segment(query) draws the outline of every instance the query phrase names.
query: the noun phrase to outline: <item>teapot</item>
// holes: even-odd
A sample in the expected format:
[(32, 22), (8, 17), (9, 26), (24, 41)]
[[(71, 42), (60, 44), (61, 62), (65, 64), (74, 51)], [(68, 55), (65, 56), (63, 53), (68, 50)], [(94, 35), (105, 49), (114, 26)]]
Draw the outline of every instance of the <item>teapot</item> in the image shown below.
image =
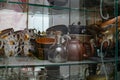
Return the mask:
[(86, 59), (89, 57), (93, 56), (94, 52), (94, 47), (89, 41), (87, 42), (83, 42), (78, 39), (77, 40), (77, 36), (73, 34), (69, 36), (71, 37), (69, 39), (65, 41), (66, 46), (68, 55), (68, 60), (73, 61), (77, 61), (81, 60)]
[(83, 56), (82, 57), (83, 52), (82, 47), (83, 49), (83, 44), (81, 44), (79, 40), (78, 41), (74, 35), (70, 36), (70, 38), (72, 38), (66, 41), (65, 42), (67, 50), (68, 56), (68, 60), (73, 61), (77, 61), (82, 60)]

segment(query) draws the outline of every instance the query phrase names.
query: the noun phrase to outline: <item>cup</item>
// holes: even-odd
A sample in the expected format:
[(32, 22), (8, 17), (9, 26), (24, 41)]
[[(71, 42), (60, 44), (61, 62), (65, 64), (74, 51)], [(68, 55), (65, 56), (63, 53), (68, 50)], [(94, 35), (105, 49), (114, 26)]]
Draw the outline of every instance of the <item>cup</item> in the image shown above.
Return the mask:
[(35, 33), (37, 33), (37, 30), (35, 29), (29, 29), (25, 28), (24, 30), (25, 32), (26, 38), (31, 39), (35, 39), (36, 35), (35, 37)]
[(34, 52), (34, 42), (31, 41), (34, 40), (36, 37), (35, 33), (36, 35), (37, 31), (36, 29), (29, 29), (25, 28), (24, 31), (24, 47), (23, 52), (24, 50), (24, 56), (32, 56), (33, 51), (32, 53), (33, 50)]
[(13, 34), (10, 34), (4, 37), (4, 39), (3, 37), (1, 41), (4, 41), (1, 43), (4, 43), (3, 47), (4, 45), (4, 50), (5, 54), (4, 52), (5, 56), (9, 57), (12, 56), (17, 56), (22, 50), (22, 46), (19, 46), (19, 42), (16, 34), (15, 33), (11, 33)]
[(22, 46), (18, 46), (17, 44), (13, 45), (6, 45), (8, 44), (4, 45), (4, 48), (5, 56), (10, 57), (16, 57), (22, 50)]
[(19, 30), (14, 32), (16, 40), (18, 41), (21, 46), (23, 44), (25, 40), (24, 41), (25, 35), (24, 30)]
[(0, 32), (0, 38), (4, 39), (5, 37), (11, 35), (14, 31), (14, 29), (12, 28), (7, 28), (9, 29), (5, 29), (1, 31)]
[[(0, 32), (0, 55), (3, 56), (4, 54), (4, 45), (6, 41), (4, 40), (8, 40), (5, 38), (7, 37), (13, 33), (14, 31), (14, 29), (12, 28), (8, 28), (6, 29), (5, 29), (1, 31)], [(10, 43), (12, 43), (11, 41)]]

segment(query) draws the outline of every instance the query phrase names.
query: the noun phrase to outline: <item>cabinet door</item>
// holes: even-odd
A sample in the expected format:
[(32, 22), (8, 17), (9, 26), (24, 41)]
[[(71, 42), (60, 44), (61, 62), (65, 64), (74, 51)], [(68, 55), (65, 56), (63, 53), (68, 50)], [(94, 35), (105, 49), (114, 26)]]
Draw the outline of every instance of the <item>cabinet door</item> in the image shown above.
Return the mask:
[[(64, 34), (67, 35), (72, 34), (70, 30), (74, 32), (74, 34), (81, 35), (91, 35), (92, 37), (91, 36), (92, 39), (90, 40), (94, 48), (95, 55), (91, 57), (90, 55), (89, 59), (92, 60), (99, 62), (95, 64), (102, 63), (101, 65), (105, 66), (105, 63), (113, 63), (114, 67), (114, 71), (112, 75), (114, 75), (114, 80), (120, 80), (118, 79), (119, 71), (120, 73), (118, 66), (119, 68), (120, 62), (119, 63), (120, 55), (120, 46), (119, 48), (120, 41), (119, 36), (120, 38), (120, 0), (89, 0), (91, 1), (85, 0), (1, 0), (0, 3), (0, 31), (11, 27), (15, 29), (16, 30), (22, 30), (26, 28), (34, 28), (42, 34), (49, 28), (57, 25), (57, 28), (53, 29), (55, 30), (61, 30), (66, 33)], [(71, 70), (68, 66), (64, 68), (62, 65), (62, 67), (57, 67), (59, 66), (52, 65), (59, 73), (63, 73), (61, 69), (63, 68), (69, 71)], [(67, 30), (61, 28), (60, 26), (58, 29), (58, 25), (65, 25), (66, 28), (67, 26)], [(103, 71), (104, 72), (106, 76), (107, 75), (106, 71), (107, 67), (105, 67)], [(78, 61), (79, 67), (83, 64)], [(68, 61), (67, 65), (73, 65)], [(72, 69), (76, 71), (76, 68), (73, 66)], [(63, 64), (62, 63), (58, 65), (60, 66)], [(48, 64), (45, 65), (49, 68)], [(59, 70), (60, 68), (61, 72), (59, 72), (58, 68)], [(91, 50), (86, 47), (88, 50)], [(72, 25), (72, 29), (70, 28)], [(94, 63), (92, 62), (93, 63), (89, 63), (90, 64)], [(88, 63), (84, 63), (87, 64), (89, 64)], [(58, 64), (57, 62), (56, 65)]]

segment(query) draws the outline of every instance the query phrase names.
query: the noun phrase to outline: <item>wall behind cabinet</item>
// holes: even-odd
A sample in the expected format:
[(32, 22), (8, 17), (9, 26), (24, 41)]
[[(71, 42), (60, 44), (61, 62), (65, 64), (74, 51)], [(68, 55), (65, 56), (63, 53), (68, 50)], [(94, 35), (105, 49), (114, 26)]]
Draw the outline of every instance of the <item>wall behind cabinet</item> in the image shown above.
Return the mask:
[(27, 17), (26, 13), (17, 12), (13, 10), (3, 9), (4, 10), (0, 10), (0, 30), (6, 29), (9, 28), (14, 28), (14, 30), (20, 30), (26, 28), (26, 19), (27, 21), (26, 15)]

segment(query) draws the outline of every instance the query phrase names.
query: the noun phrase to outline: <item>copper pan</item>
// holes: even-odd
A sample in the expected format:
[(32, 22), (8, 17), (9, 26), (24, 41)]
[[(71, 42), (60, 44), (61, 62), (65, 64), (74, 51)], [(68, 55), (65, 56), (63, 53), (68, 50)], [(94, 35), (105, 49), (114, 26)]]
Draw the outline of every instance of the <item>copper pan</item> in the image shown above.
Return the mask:
[(111, 24), (115, 24), (117, 18), (118, 20), (118, 27), (120, 30), (120, 17), (119, 15), (116, 19), (116, 17), (106, 21), (101, 24), (100, 23), (101, 28), (105, 28), (106, 26)]

